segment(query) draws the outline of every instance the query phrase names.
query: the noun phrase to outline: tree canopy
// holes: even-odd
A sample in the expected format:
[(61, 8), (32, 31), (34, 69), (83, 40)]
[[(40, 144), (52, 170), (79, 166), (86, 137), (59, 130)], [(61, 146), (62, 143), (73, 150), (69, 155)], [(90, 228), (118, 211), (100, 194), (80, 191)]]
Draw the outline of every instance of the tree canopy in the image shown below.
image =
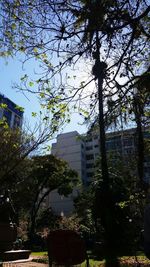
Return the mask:
[[(27, 166), (24, 170), (23, 179), (18, 185), (12, 192), (12, 196), (17, 210), (19, 211), (23, 211), (28, 214), (29, 218), (30, 225), (29, 230), (30, 228), (29, 235), (35, 235), (35, 225), (37, 216), (43, 204), (50, 192), (56, 189), (60, 195), (67, 196), (72, 193), (73, 188), (78, 184), (79, 180), (76, 172), (68, 167), (67, 163), (54, 157), (53, 155), (47, 155), (43, 156), (36, 156), (32, 158), (27, 160), (25, 164)], [(21, 201), (22, 205), (19, 205)]]
[(22, 213), (26, 214), (30, 221), (32, 230), (34, 230), (36, 218), (39, 211), (43, 203), (50, 192), (57, 189), (59, 194), (67, 196), (71, 193), (74, 187), (78, 184), (79, 180), (76, 172), (68, 167), (67, 163), (51, 155), (47, 155), (43, 156), (37, 155), (37, 150), (35, 154), (35, 151), (39, 145), (44, 142), (46, 132), (44, 135), (40, 135), (38, 139), (32, 137), (34, 136), (27, 135), (20, 129), (10, 129), (5, 121), (1, 120), (0, 139), (0, 177), (1, 187), (0, 194), (4, 194), (8, 190), (10, 190), (10, 196), (15, 207), (16, 215), (16, 220), (18, 223)]
[[(150, 88), (147, 82), (149, 75), (149, 13), (150, 9), (149, 5), (149, 1), (129, 0), (125, 2), (120, 0), (112, 1), (79, 1), (75, 0), (71, 1), (61, 0), (62, 1), (46, 0), (42, 2), (37, 0), (30, 2), (15, 0), (17, 1), (1, 1), (1, 21), (3, 26), (1, 29), (1, 55), (3, 56), (19, 52), (25, 54), (25, 60), (34, 57), (40, 65), (41, 69), (41, 74), (36, 81), (31, 81), (26, 74), (21, 79), (26, 89), (33, 92), (39, 92), (41, 98), (47, 100), (43, 104), (51, 113), (53, 122), (56, 126), (62, 114), (69, 111), (67, 104), (74, 100), (74, 107), (79, 108), (80, 112), (88, 119), (93, 114), (97, 113), (96, 105), (97, 99), (96, 94), (97, 94), (91, 81), (95, 80), (97, 76), (97, 72), (96, 68), (89, 67), (89, 75), (81, 72), (85, 65), (90, 65), (90, 61), (94, 65), (96, 54), (96, 35), (97, 33), (100, 45), (100, 61), (107, 63), (105, 82), (103, 90), (104, 96), (108, 98), (106, 104), (108, 113), (120, 106), (122, 110), (132, 101), (132, 97), (135, 92), (135, 87), (139, 86), (143, 92), (144, 88)], [(85, 105), (90, 104), (90, 111), (86, 112)], [(91, 86), (84, 90), (91, 82)], [(74, 73), (77, 68), (78, 70), (77, 74)], [(91, 70), (93, 74), (91, 78)]]
[(23, 125), (23, 129), (17, 128), (10, 128), (6, 121), (3, 117), (0, 121), (0, 175), (1, 189), (1, 193), (7, 189), (13, 189), (16, 185), (18, 183), (22, 181), (24, 176), (23, 171), (26, 167), (26, 162), (31, 155), (36, 154), (39, 148), (47, 139), (52, 133), (48, 126), (46, 124), (42, 129), (40, 123), (36, 125), (34, 129), (30, 129)]

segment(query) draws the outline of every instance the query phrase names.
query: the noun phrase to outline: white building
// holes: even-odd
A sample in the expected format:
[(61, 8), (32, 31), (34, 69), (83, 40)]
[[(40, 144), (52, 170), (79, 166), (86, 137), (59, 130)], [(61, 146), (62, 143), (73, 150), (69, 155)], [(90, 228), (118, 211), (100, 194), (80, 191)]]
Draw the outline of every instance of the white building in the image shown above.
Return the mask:
[[(84, 179), (86, 178), (85, 167), (86, 167), (85, 162), (84, 143), (81, 137), (77, 131), (62, 134), (59, 134), (57, 137), (56, 143), (53, 143), (51, 153), (57, 157), (61, 159), (62, 159), (68, 163), (69, 167), (77, 172), (83, 183), (84, 183)], [(73, 203), (73, 198), (77, 196), (79, 191), (78, 188), (74, 188), (73, 192), (67, 197), (61, 196), (57, 193), (57, 189), (52, 192), (51, 192), (47, 199), (47, 204), (51, 206), (55, 213), (60, 215), (64, 215), (66, 216), (71, 214), (74, 208)]]
[[(71, 132), (58, 135), (57, 138), (56, 143), (52, 144), (52, 154), (59, 158), (64, 160), (68, 162), (69, 167), (77, 171), (82, 181), (83, 185), (88, 185), (91, 181), (95, 168), (95, 164), (96, 160), (99, 155), (99, 135), (95, 132), (91, 132), (86, 135), (82, 136), (76, 131)], [(131, 157), (136, 157), (136, 129), (129, 129), (124, 131), (112, 132), (106, 134), (106, 150), (115, 156), (118, 153), (123, 156), (126, 161), (131, 160)], [(63, 198), (54, 192), (52, 196), (50, 197), (49, 202), (51, 206), (57, 212), (61, 213), (68, 214), (72, 211), (73, 207), (73, 194), (68, 198)], [(148, 182), (150, 182), (150, 162), (147, 155), (145, 159), (144, 172), (144, 179)], [(72, 193), (76, 195), (76, 190)], [(150, 138), (148, 134), (146, 138)]]
[(62, 159), (68, 163), (70, 168), (77, 171), (77, 172), (83, 183), (85, 183), (84, 182), (86, 178), (86, 171), (85, 173), (86, 168), (85, 149), (85, 143), (77, 131), (57, 135), (57, 139), (56, 143), (53, 143), (51, 153), (57, 157), (61, 159)]
[(48, 196), (45, 203), (48, 208), (50, 206), (54, 212), (58, 215), (64, 216), (68, 216), (71, 215), (74, 209), (74, 198), (78, 196), (79, 192), (77, 188), (74, 188), (72, 193), (67, 197), (63, 196), (60, 196), (57, 191), (58, 190), (53, 190)]

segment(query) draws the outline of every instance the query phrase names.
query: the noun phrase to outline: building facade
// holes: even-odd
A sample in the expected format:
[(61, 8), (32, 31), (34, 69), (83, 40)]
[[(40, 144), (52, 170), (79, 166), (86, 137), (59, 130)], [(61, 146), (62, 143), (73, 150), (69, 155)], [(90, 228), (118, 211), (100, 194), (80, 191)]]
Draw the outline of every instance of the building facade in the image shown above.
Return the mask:
[(4, 95), (0, 94), (0, 119), (4, 118), (8, 124), (10, 128), (20, 128), (22, 126), (23, 116), (23, 111), (17, 108), (17, 105)]
[[(95, 169), (95, 164), (97, 159), (100, 154), (99, 141), (99, 135), (94, 131), (82, 136), (80, 136), (78, 132), (74, 131), (75, 132), (71, 132), (58, 135), (56, 143), (52, 144), (52, 153), (57, 157), (67, 161), (70, 167), (71, 168), (77, 171), (82, 181), (85, 185), (89, 184), (94, 173)], [(119, 155), (126, 160), (125, 161), (133, 159), (137, 156), (137, 139), (136, 130), (134, 127), (133, 129), (129, 129), (122, 131), (110, 132), (106, 134), (106, 148), (107, 154), (115, 156)], [(150, 183), (150, 155), (145, 155), (144, 174), (144, 180)], [(144, 135), (145, 140), (150, 140), (150, 133), (145, 130)]]
[(83, 184), (86, 179), (86, 172), (85, 153), (85, 144), (84, 140), (79, 134), (77, 131), (72, 131), (74, 132), (70, 132), (58, 135), (56, 143), (53, 143), (51, 153), (57, 157), (61, 159), (62, 159), (68, 163), (70, 168), (76, 170), (80, 178), (81, 178), (83, 182)]
[[(83, 185), (87, 186), (92, 180), (93, 175), (95, 171), (95, 164), (99, 156), (99, 135), (94, 131), (82, 136), (80, 136), (78, 132), (74, 131), (75, 132), (71, 132), (58, 135), (56, 142), (52, 146), (52, 154), (59, 158), (60, 158), (68, 162), (69, 167), (77, 171), (82, 181)], [(117, 155), (121, 155), (122, 159), (124, 159), (126, 163), (130, 161), (136, 157), (137, 153), (137, 143), (136, 130), (135, 128), (129, 129), (122, 131), (114, 132), (110, 132), (106, 134), (106, 147), (107, 153), (113, 155), (114, 159)], [(150, 184), (150, 156), (146, 154), (144, 165), (144, 180)], [(50, 202), (54, 209), (55, 210), (56, 205), (57, 207), (57, 211), (60, 204), (63, 208), (63, 201), (60, 196), (53, 194)], [(73, 196), (70, 199), (70, 204), (68, 199), (65, 200), (68, 201), (68, 214), (70, 209), (69, 206), (71, 207), (73, 200)], [(150, 135), (148, 132), (144, 132), (145, 138), (150, 139)], [(64, 205), (67, 211), (66, 203)], [(57, 202), (57, 205), (53, 204)], [(136, 172), (135, 170), (132, 171)]]
[[(56, 142), (52, 144), (52, 148), (51, 153), (57, 157), (67, 162), (70, 168), (76, 171), (83, 182), (86, 178), (85, 173), (84, 143), (81, 137), (77, 131), (67, 133), (58, 135), (57, 138)], [(52, 191), (49, 195), (47, 199), (47, 205), (51, 207), (54, 211), (55, 213), (59, 215), (63, 215), (67, 216), (71, 214), (73, 210), (73, 200), (78, 194), (79, 190), (78, 188), (74, 188), (73, 192), (68, 197), (60, 196), (57, 191), (57, 190)]]
[[(127, 165), (127, 163), (133, 161), (137, 156), (137, 137), (136, 128), (131, 128), (123, 131), (119, 131), (106, 133), (106, 149), (108, 157), (109, 159), (109, 155), (115, 160), (116, 157), (121, 156), (121, 157)], [(99, 155), (100, 148), (99, 145), (99, 136), (96, 132), (92, 132), (88, 134), (87, 133), (85, 144), (86, 169), (86, 179), (87, 184), (90, 183), (92, 177), (95, 171), (95, 165), (97, 158)], [(144, 163), (144, 180), (148, 183), (150, 183), (150, 155), (146, 154), (145, 156)], [(147, 130), (146, 132), (145, 130), (144, 135), (145, 140), (150, 140), (150, 134)], [(135, 172), (136, 174), (136, 170), (132, 170)]]

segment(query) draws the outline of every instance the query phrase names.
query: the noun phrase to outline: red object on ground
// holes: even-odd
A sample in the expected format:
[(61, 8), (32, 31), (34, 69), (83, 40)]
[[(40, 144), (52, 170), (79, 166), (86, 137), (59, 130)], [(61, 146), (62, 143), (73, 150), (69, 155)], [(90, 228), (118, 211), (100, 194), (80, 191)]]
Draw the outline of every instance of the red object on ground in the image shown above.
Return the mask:
[(84, 242), (81, 238), (80, 235), (75, 232), (71, 230), (55, 230), (57, 231), (52, 231), (48, 236), (47, 242), (48, 244), (48, 250), (49, 262), (54, 262), (59, 265), (76, 265), (82, 263), (86, 258), (86, 251)]

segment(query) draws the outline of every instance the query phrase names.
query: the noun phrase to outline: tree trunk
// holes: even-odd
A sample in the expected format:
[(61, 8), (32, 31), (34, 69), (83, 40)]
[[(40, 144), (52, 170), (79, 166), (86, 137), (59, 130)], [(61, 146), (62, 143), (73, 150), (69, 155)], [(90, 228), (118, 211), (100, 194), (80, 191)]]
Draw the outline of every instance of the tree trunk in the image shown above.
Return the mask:
[(141, 115), (142, 117), (141, 110), (142, 108), (139, 102), (140, 101), (139, 97), (141, 97), (137, 94), (135, 97), (135, 117), (137, 128), (137, 168), (139, 180), (140, 188), (143, 189), (144, 189), (145, 182), (144, 181), (144, 141), (142, 128)]
[(29, 225), (30, 225), (28, 233), (28, 238), (32, 246), (32, 244), (35, 234), (35, 222), (36, 218), (35, 214), (30, 217), (30, 221)]
[(103, 92), (103, 81), (105, 76), (105, 72), (107, 65), (103, 62), (100, 61), (100, 45), (99, 41), (98, 32), (96, 38), (96, 44), (97, 46), (95, 56), (95, 64), (94, 68), (96, 72), (95, 75), (98, 81), (98, 92), (99, 114), (99, 135), (100, 139), (99, 143), (100, 143), (101, 166), (103, 184), (103, 188), (99, 187), (96, 193), (96, 204), (98, 209), (103, 209), (101, 210), (100, 211), (100, 216), (103, 222), (103, 226), (105, 231), (105, 259), (106, 261), (105, 266), (108, 267), (114, 267), (112, 266), (118, 267), (120, 266), (116, 254), (116, 249), (114, 249), (114, 243), (112, 239), (114, 236), (112, 225), (115, 225), (115, 221), (113, 220), (113, 216), (111, 216), (112, 212), (113, 212), (111, 195), (109, 183), (109, 176), (107, 159), (106, 150), (106, 144), (105, 123), (104, 119)]

